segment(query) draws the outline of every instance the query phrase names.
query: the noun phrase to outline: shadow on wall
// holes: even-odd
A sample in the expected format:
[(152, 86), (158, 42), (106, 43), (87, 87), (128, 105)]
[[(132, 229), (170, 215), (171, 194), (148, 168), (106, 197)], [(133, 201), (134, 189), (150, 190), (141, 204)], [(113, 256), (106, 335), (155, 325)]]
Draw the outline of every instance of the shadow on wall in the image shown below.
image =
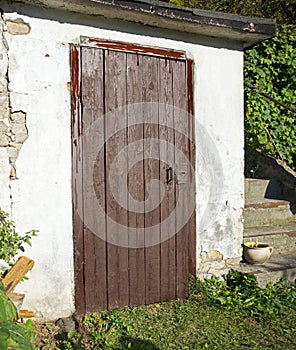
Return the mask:
[(290, 201), (290, 209), (293, 214), (296, 214), (296, 172), (293, 170), (283, 162), (274, 158), (265, 155), (257, 150), (249, 150), (246, 154), (246, 167), (245, 176), (248, 177), (253, 178), (270, 180), (265, 193), (265, 198), (272, 199)]

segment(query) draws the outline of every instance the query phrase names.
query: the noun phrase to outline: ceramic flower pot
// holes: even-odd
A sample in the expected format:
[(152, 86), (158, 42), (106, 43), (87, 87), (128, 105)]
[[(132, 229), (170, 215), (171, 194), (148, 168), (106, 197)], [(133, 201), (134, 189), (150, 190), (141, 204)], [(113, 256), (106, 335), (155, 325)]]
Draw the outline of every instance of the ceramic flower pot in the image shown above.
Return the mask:
[(273, 247), (269, 246), (268, 244), (258, 243), (249, 242), (244, 244), (243, 245), (243, 254), (244, 258), (248, 263), (253, 264), (262, 264), (266, 262), (270, 257), (273, 251)]

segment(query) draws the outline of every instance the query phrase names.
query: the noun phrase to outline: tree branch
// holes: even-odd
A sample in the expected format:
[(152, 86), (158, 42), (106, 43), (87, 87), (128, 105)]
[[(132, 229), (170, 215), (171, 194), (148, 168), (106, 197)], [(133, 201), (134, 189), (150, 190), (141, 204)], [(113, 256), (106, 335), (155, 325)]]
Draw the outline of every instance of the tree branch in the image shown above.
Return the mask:
[(278, 100), (274, 98), (268, 94), (264, 92), (258, 91), (255, 87), (250, 84), (246, 83), (244, 83), (245, 86), (253, 90), (255, 90), (262, 96), (269, 100), (270, 100), (275, 103), (296, 114), (296, 109), (293, 108)]

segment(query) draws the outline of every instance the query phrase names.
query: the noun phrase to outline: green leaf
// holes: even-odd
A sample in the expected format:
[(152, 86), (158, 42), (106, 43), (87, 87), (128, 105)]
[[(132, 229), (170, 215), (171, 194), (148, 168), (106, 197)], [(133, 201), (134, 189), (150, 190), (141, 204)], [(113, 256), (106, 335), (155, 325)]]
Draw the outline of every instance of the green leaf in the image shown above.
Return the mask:
[(7, 323), (0, 323), (0, 344), (2, 339), (6, 342), (7, 346), (2, 349), (7, 349), (7, 347), (12, 347), (16, 350), (34, 350), (34, 346), (31, 342), (27, 337), (24, 330), (24, 326), (21, 324), (9, 322), (5, 322)]
[(76, 334), (76, 330), (73, 330), (69, 332), (68, 331), (67, 338), (70, 340), (74, 338)]
[(3, 322), (7, 322), (17, 320), (18, 318), (17, 310), (14, 304), (10, 301), (6, 295), (2, 294), (0, 294), (0, 323)]

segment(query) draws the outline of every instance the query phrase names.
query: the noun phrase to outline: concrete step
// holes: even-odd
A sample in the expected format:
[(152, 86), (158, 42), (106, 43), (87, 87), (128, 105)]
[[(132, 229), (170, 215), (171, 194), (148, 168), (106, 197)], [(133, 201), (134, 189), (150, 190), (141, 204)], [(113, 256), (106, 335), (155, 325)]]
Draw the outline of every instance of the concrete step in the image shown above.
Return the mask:
[(272, 179), (268, 180), (263, 179), (245, 178), (245, 204), (247, 205), (252, 204), (269, 202), (282, 200), (292, 202), (296, 200), (295, 193), (291, 190), (287, 189), (280, 181)]
[(295, 209), (288, 200), (285, 200), (285, 197), (281, 183), (274, 180), (250, 179), (245, 179), (245, 197), (244, 220), (246, 228), (259, 226), (262, 225), (278, 225), (287, 223), (296, 220)]
[(272, 180), (256, 179), (245, 178), (245, 205), (247, 206), (251, 204), (258, 204), (267, 202), (267, 203), (271, 200), (283, 200), (283, 193), (282, 195), (283, 190), (281, 184), (277, 181)]
[(284, 278), (290, 282), (294, 282), (296, 278), (296, 254), (273, 254), (269, 260), (265, 264), (259, 265), (253, 265), (246, 263), (240, 263), (234, 270), (244, 273), (252, 274), (256, 276), (259, 286), (265, 288), (266, 284), (270, 282), (275, 283), (279, 281)]
[(296, 253), (296, 220), (282, 225), (261, 226), (245, 228), (244, 231), (244, 242), (253, 241), (255, 242), (266, 243), (272, 246), (275, 254), (283, 254)]
[(285, 201), (280, 201), (272, 200), (274, 201), (268, 200), (270, 201), (266, 202), (245, 205), (244, 212), (244, 225), (246, 228), (250, 227), (254, 227), (262, 225), (280, 225), (291, 222), (295, 221), (296, 217), (291, 210), (289, 202)]

